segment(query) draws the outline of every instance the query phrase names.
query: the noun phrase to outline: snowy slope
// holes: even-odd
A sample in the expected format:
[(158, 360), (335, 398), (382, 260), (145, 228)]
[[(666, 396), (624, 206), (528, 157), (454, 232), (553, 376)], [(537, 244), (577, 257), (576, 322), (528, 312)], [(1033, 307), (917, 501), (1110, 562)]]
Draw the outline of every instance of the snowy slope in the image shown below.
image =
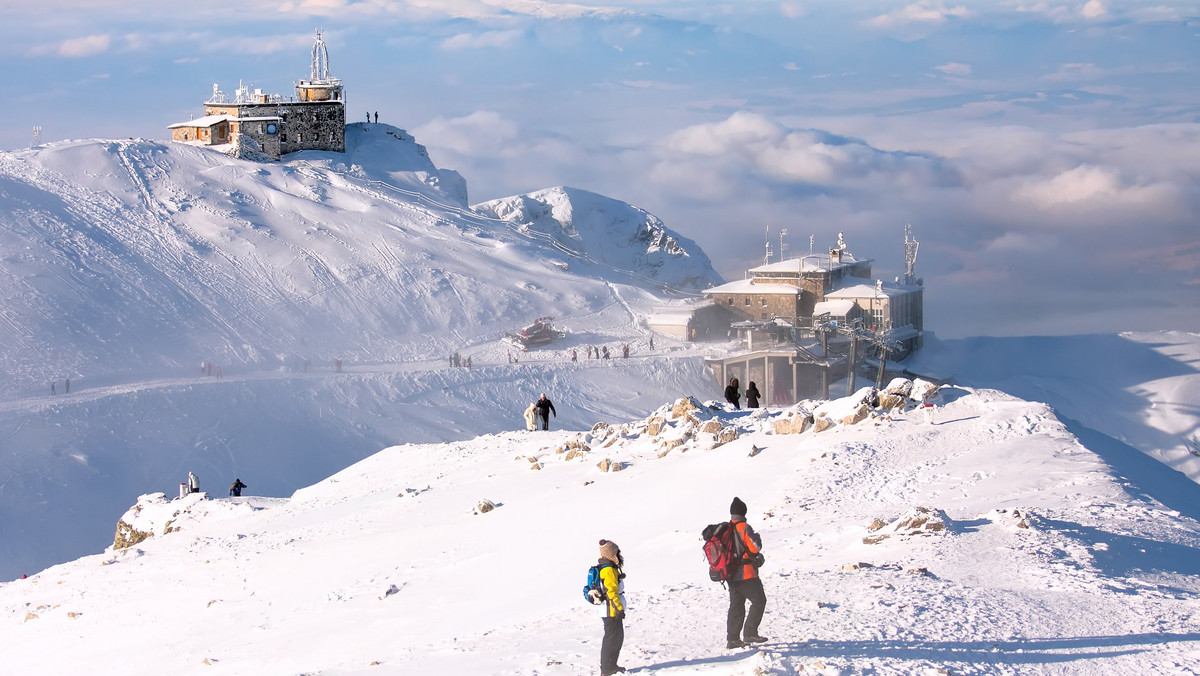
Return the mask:
[[(1175, 511), (1156, 499), (1162, 485), (1118, 475), (1113, 463), (1138, 462), (1147, 472), (1171, 472), (1144, 455), (1119, 460), (1082, 446), (1048, 407), (993, 391), (951, 388), (942, 392), (935, 425), (903, 412), (823, 431), (784, 435), (771, 432), (785, 412), (701, 410), (692, 415), (740, 430), (741, 438), (716, 448), (701, 434), (663, 455), (667, 440), (681, 439), (686, 424), (666, 407), (657, 413), (672, 421), (655, 437), (646, 418), (594, 434), (509, 432), (449, 443), (406, 445), (385, 450), (283, 501), (257, 498), (173, 501), (145, 498), (140, 524), (170, 510), (177, 532), (152, 537), (128, 549), (91, 556), (0, 586), (0, 672), (60, 674), (85, 664), (137, 672), (192, 674), (591, 674), (597, 671), (600, 619), (579, 593), (599, 537), (615, 539), (626, 553), (630, 607), (622, 664), (651, 674), (1174, 674), (1200, 670), (1200, 514), (1195, 500)], [(724, 519), (733, 495), (743, 498), (763, 539), (768, 610), (762, 631), (773, 640), (758, 650), (725, 650), (723, 635), (725, 594), (707, 579), (697, 536), (703, 525)], [(899, 520), (921, 506), (942, 529), (901, 527)], [(817, 416), (842, 417), (854, 401), (808, 405)], [(584, 457), (569, 460), (556, 450), (573, 439), (591, 445)], [(602, 473), (595, 465), (601, 457), (626, 464), (621, 472)], [(472, 512), (482, 498), (499, 505), (486, 515)]]
[[(621, 241), (605, 267), (589, 266), (584, 277), (562, 268), (571, 258), (540, 237), (466, 209), (466, 187), (455, 173), (437, 169), (407, 132), (386, 125), (348, 125), (347, 153), (302, 152), (279, 164), (245, 163), (202, 148), (142, 140), (68, 142), (0, 155), (0, 294), (4, 314), (0, 323), (0, 391), (27, 395), (47, 391), (52, 380), (113, 374), (170, 375), (207, 361), (222, 365), (277, 366), (298, 359), (400, 360), (438, 356), (481, 336), (496, 336), (539, 315), (576, 316), (597, 312), (616, 300), (606, 281), (650, 288), (666, 283), (682, 287), (716, 279), (706, 257), (690, 243), (663, 229), (658, 235), (675, 243), (670, 252), (648, 263), (645, 254), (626, 255)], [(595, 233), (588, 250), (603, 250), (610, 231)], [(627, 230), (619, 209), (609, 220)], [(671, 273), (672, 260), (682, 261), (680, 274)]]
[(930, 368), (944, 374), (952, 374), (962, 384), (997, 389), (1030, 400), (1050, 403), (1073, 427), (1075, 434), (1090, 435), (1091, 443), (1133, 447), (1200, 483), (1200, 383), (1200, 335), (1180, 332), (1145, 332), (1057, 337), (996, 338), (985, 337), (944, 341), (930, 340), (912, 362), (914, 369)]
[[(564, 423), (641, 414), (667, 397), (712, 386), (696, 354), (662, 339), (654, 364), (642, 360), (650, 337), (640, 318), (664, 301), (650, 292), (668, 278), (683, 285), (714, 276), (702, 252), (677, 249), (647, 264), (643, 253), (612, 254), (609, 266), (576, 259), (542, 235), (470, 210), (463, 178), (437, 166), (405, 131), (386, 125), (353, 124), (347, 127), (347, 153), (301, 152), (278, 164), (245, 162), (202, 148), (143, 140), (71, 141), (0, 155), (0, 350), (0, 576), (9, 579), (97, 550), (107, 542), (114, 519), (141, 493), (173, 490), (189, 470), (199, 473), (206, 487), (227, 486), (239, 475), (261, 495), (285, 496), (393, 443), (469, 438), (520, 426), (519, 412), (544, 389), (560, 402)], [(568, 337), (511, 365), (499, 337), (543, 315), (553, 315)], [(634, 358), (619, 369), (590, 364), (567, 371), (565, 350), (606, 343), (634, 345)], [(627, 228), (619, 204), (609, 201), (614, 228), (593, 217), (589, 251), (604, 249), (604, 238)], [(447, 370), (448, 354), (456, 351), (473, 359), (473, 371)], [(202, 378), (201, 363), (216, 365)]]
[(524, 232), (543, 233), (558, 246), (604, 268), (611, 266), (630, 270), (647, 281), (653, 281), (669, 290), (679, 287), (704, 288), (722, 283), (713, 271), (710, 260), (694, 242), (670, 231), (653, 215), (623, 202), (575, 188), (557, 187), (523, 195), (495, 200), (476, 205), (476, 210), (514, 224)]

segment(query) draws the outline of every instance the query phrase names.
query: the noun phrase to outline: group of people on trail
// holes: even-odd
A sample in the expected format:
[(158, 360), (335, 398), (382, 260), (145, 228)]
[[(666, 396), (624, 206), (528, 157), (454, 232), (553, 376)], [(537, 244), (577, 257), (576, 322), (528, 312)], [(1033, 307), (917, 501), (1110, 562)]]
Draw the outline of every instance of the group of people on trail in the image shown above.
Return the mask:
[(542, 393), (539, 399), (530, 405), (526, 410), (524, 414), (527, 431), (533, 431), (538, 430), (540, 420), (540, 429), (548, 432), (550, 415), (558, 416), (552, 402)]
[[(740, 388), (739, 381), (736, 377), (732, 377), (724, 392), (726, 400), (736, 409), (740, 409)], [(750, 381), (745, 393), (748, 408), (758, 408), (761, 395), (754, 381)]]
[[(68, 378), (65, 383), (64, 393), (69, 393), (70, 389), (70, 379)], [(52, 381), (51, 386), (51, 395), (57, 395), (56, 388), (56, 383)]]
[(611, 356), (607, 346), (602, 346), (598, 348), (594, 346), (588, 345), (587, 348), (587, 354), (588, 358), (594, 358), (609, 359)]
[[(746, 521), (747, 505), (736, 496), (731, 503), (729, 527), (733, 529), (735, 559), (731, 562), (728, 580), (729, 600), (726, 625), (726, 649), (735, 649), (767, 641), (759, 632), (766, 605), (766, 596), (758, 570), (764, 563), (761, 538)], [(589, 602), (602, 606), (603, 632), (600, 654), (600, 676), (611, 676), (628, 670), (617, 663), (624, 641), (624, 621), (627, 611), (625, 595), (625, 561), (619, 546), (611, 540), (601, 538), (599, 542), (598, 589), (585, 587)]]
[[(460, 367), (469, 369), (472, 365), (472, 358), (469, 356), (464, 357), (460, 355), (460, 353), (456, 351), (450, 355), (450, 366), (456, 368)], [(509, 360), (511, 364), (512, 358), (510, 352)]]

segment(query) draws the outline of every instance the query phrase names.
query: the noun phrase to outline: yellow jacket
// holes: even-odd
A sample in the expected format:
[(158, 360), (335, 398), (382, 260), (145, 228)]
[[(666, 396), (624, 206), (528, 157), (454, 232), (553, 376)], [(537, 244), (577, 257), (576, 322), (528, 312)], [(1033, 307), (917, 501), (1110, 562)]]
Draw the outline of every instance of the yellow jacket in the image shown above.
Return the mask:
[(623, 583), (618, 576), (618, 569), (612, 565), (606, 565), (600, 569), (600, 577), (607, 597), (606, 612), (606, 617), (614, 617), (625, 610), (625, 603), (623, 595)]

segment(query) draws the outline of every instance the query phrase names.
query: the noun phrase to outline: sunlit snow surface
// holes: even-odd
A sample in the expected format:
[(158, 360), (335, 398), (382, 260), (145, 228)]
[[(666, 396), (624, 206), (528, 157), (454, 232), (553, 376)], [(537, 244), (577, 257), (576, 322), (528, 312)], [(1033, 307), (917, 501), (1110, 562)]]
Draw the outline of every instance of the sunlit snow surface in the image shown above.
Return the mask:
[[(775, 434), (775, 423), (801, 408), (739, 411), (701, 406), (695, 421), (738, 430), (739, 438), (719, 446), (672, 415), (671, 404), (689, 394), (706, 403), (720, 394), (702, 359), (729, 346), (682, 344), (657, 334), (652, 351), (644, 318), (688, 293), (664, 290), (651, 272), (583, 237), (573, 250), (579, 203), (619, 205), (574, 188), (543, 191), (508, 202), (545, 205), (547, 220), (506, 224), (468, 210), (461, 180), (426, 163), (412, 140), (389, 136), (405, 157), (310, 153), (281, 165), (248, 165), (193, 148), (143, 142), (84, 142), (0, 156), (4, 218), (3, 455), (0, 484), (4, 577), (0, 595), (0, 673), (353, 674), (590, 674), (598, 672), (600, 620), (580, 591), (600, 537), (618, 541), (627, 559), (629, 610), (622, 664), (646, 674), (1182, 674), (1200, 671), (1200, 490), (1196, 483), (1200, 336), (1172, 333), (929, 342), (910, 368), (957, 381), (940, 393), (932, 423), (910, 408), (817, 433)], [(698, 532), (724, 518), (735, 494), (764, 540), (768, 644), (755, 651), (724, 648), (725, 591), (707, 579)], [(543, 314), (553, 314), (568, 336), (545, 349), (510, 355), (500, 336)], [(125, 550), (105, 550), (119, 519), (142, 496), (142, 511), (128, 518), (159, 533)], [(542, 391), (555, 401), (554, 432), (524, 432), (520, 412)], [(802, 403), (805, 412), (838, 420), (855, 409), (857, 399)], [(585, 345), (632, 345), (630, 359), (588, 360)], [(917, 532), (898, 523), (925, 508), (945, 529)], [(189, 470), (197, 473), (206, 494), (171, 500)], [(240, 500), (223, 497), (236, 475), (250, 486)], [(474, 359), (472, 369), (449, 367), (454, 350)], [(591, 448), (580, 458), (557, 452), (570, 442)], [(199, 373), (202, 360), (222, 365), (222, 378)], [(624, 222), (646, 225), (645, 215), (626, 205)], [(498, 507), (477, 515), (482, 499)]]

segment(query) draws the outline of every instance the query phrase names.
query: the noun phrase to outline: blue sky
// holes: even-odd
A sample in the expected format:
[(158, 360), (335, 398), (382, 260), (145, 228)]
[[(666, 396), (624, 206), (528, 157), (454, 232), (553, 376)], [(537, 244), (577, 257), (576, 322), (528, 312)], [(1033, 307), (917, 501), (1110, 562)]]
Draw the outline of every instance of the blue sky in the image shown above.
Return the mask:
[(346, 83), (350, 121), (379, 110), (381, 120), (411, 131), (439, 166), (462, 172), (475, 202), (562, 184), (587, 189), (640, 205), (701, 244), (727, 279), (763, 261), (766, 226), (776, 257), (783, 227), (788, 254), (829, 247), (842, 231), (852, 252), (876, 259), (876, 275), (889, 279), (902, 273), (903, 225), (910, 222), (921, 245), (917, 269), (927, 284), (927, 326), (942, 336), (1055, 334), (1142, 329), (1200, 330), (1200, 68), (1200, 10), (1194, 2), (800, 2), (611, 1), (573, 4), (535, 0), (287, 0), (193, 3), (90, 0), (9, 0), (0, 11), (0, 51), (8, 64), (9, 104), (0, 124), (0, 149), (28, 147), (33, 125), (42, 126), (42, 139), (167, 137), (166, 125), (199, 114), (214, 82), (231, 93), (239, 81), (285, 95), (307, 71), (314, 28), (323, 29), (334, 73)]

